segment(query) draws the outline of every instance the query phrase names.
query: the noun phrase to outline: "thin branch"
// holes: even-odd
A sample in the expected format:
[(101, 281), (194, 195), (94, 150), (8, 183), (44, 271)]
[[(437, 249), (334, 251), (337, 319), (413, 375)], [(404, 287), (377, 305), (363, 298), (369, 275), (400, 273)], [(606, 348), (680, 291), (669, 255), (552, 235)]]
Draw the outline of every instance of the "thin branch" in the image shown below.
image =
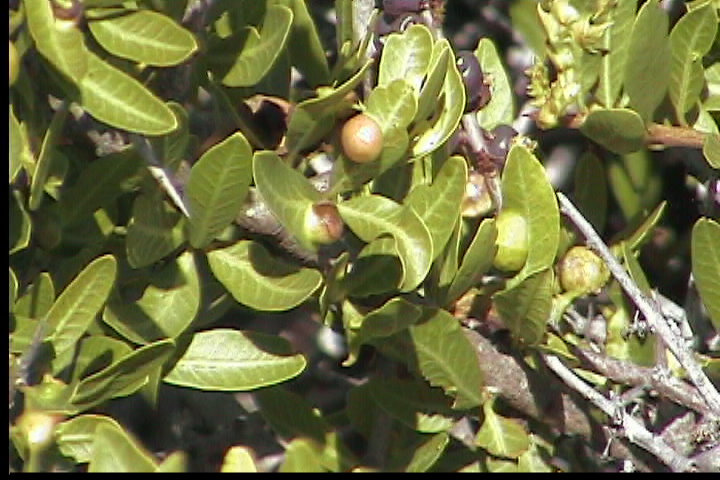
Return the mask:
[(669, 126), (657, 124), (650, 124), (647, 129), (645, 141), (647, 145), (664, 145), (668, 147), (684, 147), (702, 149), (706, 134), (690, 128), (679, 127), (675, 126)]
[(650, 432), (634, 418), (620, 408), (612, 401), (603, 396), (577, 376), (556, 357), (551, 355), (543, 355), (545, 362), (552, 371), (562, 379), (564, 383), (595, 405), (611, 418), (616, 419), (618, 425), (622, 427), (621, 435), (633, 443), (645, 449), (654, 455), (674, 471), (679, 472), (691, 471), (695, 468), (692, 461), (676, 452), (660, 437)]
[(668, 324), (657, 305), (646, 296), (634, 282), (589, 223), (566, 196), (559, 192), (557, 194), (562, 213), (569, 217), (586, 238), (587, 245), (596, 252), (604, 260), (612, 274), (626, 293), (633, 301), (640, 311), (670, 349), (685, 370), (688, 376), (708, 405), (713, 415), (720, 417), (720, 395), (693, 357), (691, 352)]

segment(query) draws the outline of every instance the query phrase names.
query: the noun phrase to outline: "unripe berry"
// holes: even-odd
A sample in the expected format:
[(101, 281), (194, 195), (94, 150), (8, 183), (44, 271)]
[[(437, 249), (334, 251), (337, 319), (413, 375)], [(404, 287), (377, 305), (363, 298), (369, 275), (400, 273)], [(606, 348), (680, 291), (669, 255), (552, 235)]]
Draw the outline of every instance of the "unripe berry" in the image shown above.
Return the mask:
[(600, 290), (605, 284), (609, 280), (610, 274), (608, 269), (604, 262), (592, 251), (586, 247), (582, 246), (574, 246), (565, 255), (559, 265), (559, 278), (562, 288), (566, 291), (573, 291), (583, 294), (594, 293)]
[(341, 143), (344, 154), (352, 161), (358, 163), (366, 163), (371, 162), (377, 159), (382, 151), (383, 147), (383, 139), (382, 130), (375, 120), (365, 114), (360, 114), (353, 117), (344, 124), (341, 133)]
[(528, 236), (527, 221), (520, 213), (510, 209), (504, 209), (497, 215), (495, 224), (498, 232), (496, 243), (498, 249), (493, 262), (493, 266), (499, 270), (509, 272), (519, 271), (524, 265), (526, 261), (528, 253)]
[(312, 205), (307, 214), (305, 221), (305, 233), (309, 241), (316, 245), (325, 245), (333, 243), (341, 238), (344, 230), (344, 224), (342, 219), (335, 204), (330, 202), (322, 202)]
[(61, 420), (60, 416), (41, 411), (27, 411), (18, 418), (17, 425), (27, 442), (28, 446), (31, 451), (42, 451), (52, 444), (54, 430), (57, 423)]

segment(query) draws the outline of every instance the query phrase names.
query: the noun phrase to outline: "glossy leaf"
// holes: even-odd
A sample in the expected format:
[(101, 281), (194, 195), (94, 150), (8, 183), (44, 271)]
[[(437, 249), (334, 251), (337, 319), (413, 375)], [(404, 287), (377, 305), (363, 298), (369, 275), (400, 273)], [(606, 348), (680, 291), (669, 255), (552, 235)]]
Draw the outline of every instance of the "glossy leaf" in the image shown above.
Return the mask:
[(604, 110), (595, 110), (588, 115), (580, 129), (588, 137), (614, 153), (622, 154), (637, 151), (644, 147), (644, 140), (646, 132), (643, 120), (638, 114), (631, 110), (625, 109), (606, 109)]
[(222, 473), (253, 473), (257, 472), (257, 468), (255, 464), (253, 452), (251, 448), (240, 446), (232, 446), (225, 454), (220, 471)]
[(362, 248), (354, 262), (352, 269), (343, 280), (342, 285), (350, 297), (364, 297), (397, 290), (403, 277), (403, 266), (397, 255), (395, 240), (391, 237), (379, 237), (372, 241)]
[(152, 472), (156, 469), (156, 465), (152, 455), (148, 452), (133, 438), (123, 430), (105, 425), (99, 425), (95, 432), (91, 457), (87, 471), (91, 473), (110, 472), (124, 472), (129, 473)]
[(411, 206), (424, 222), (431, 234), (434, 251), (434, 260), (441, 252), (450, 237), (459, 217), (460, 205), (464, 196), (467, 179), (467, 167), (465, 159), (459, 156), (454, 156), (447, 159), (430, 186), (426, 185), (418, 185), (410, 193), (405, 200), (405, 205)]
[(196, 248), (204, 248), (237, 216), (247, 195), (251, 179), (251, 168), (252, 150), (242, 133), (237, 132), (211, 148), (193, 165), (187, 187), (187, 194), (190, 216), (190, 244)]
[(503, 417), (495, 413), (492, 407), (493, 402), (486, 402), (483, 406), (484, 416), (484, 420), (475, 438), (475, 444), (486, 450), (493, 455), (508, 458), (517, 458), (530, 447), (530, 440), (528, 435), (523, 426), (516, 420), (509, 418)]
[[(331, 428), (318, 411), (303, 397), (280, 386), (262, 389), (255, 393), (255, 398), (262, 416), (274, 431), (281, 436), (288, 439), (301, 436), (309, 438), (321, 443), (325, 440), (325, 435)], [(293, 409), (287, 409), (288, 405), (292, 405)]]
[(378, 196), (372, 195), (363, 197), (358, 197), (339, 204), (338, 208), (343, 219), (352, 231), (363, 241), (369, 242), (382, 235), (389, 234), (395, 239), (395, 244), (403, 269), (403, 277), (400, 287), (401, 291), (410, 291), (419, 285), (428, 273), (432, 261), (433, 251), (432, 238), (425, 224), (411, 208), (404, 208), (391, 200)]
[(618, 96), (622, 88), (630, 37), (637, 7), (637, 0), (625, 0), (617, 2), (610, 15), (612, 23), (605, 33), (605, 42), (604, 47), (610, 51), (602, 57), (599, 74), (599, 80), (597, 94), (599, 101), (607, 108), (612, 108), (616, 106)]
[(127, 226), (126, 247), (128, 262), (133, 268), (141, 268), (152, 264), (163, 258), (181, 245), (184, 240), (182, 228), (184, 223), (180, 212), (164, 201), (159, 191), (151, 193), (142, 193), (136, 197), (133, 203), (132, 216)]
[(445, 431), (453, 426), (454, 421), (451, 406), (451, 399), (444, 395), (441, 390), (431, 388), (419, 381), (411, 380), (373, 378), (366, 384), (373, 401), (384, 411), (393, 418), (398, 420), (404, 425), (418, 432), (425, 433), (435, 433)]
[(110, 53), (118, 57), (129, 59), (139, 63), (156, 66), (169, 66), (176, 65), (188, 59), (198, 49), (198, 45), (192, 33), (165, 15), (150, 10), (127, 11), (119, 15), (108, 16), (101, 19), (88, 21), (89, 30), (101, 46)]
[(715, 328), (720, 331), (720, 224), (708, 218), (700, 218), (693, 227), (691, 245), (691, 255), (693, 275), (700, 295)]
[(553, 276), (551, 268), (527, 276), (520, 282), (511, 287), (493, 295), (493, 300), (496, 308), (505, 325), (510, 329), (514, 338), (521, 339), (527, 345), (537, 345), (542, 341), (548, 319), (552, 310)]
[(54, 66), (61, 72), (75, 82), (80, 82), (90, 70), (88, 56), (90, 55), (85, 46), (83, 36), (79, 28), (70, 21), (56, 19), (53, 13), (51, 3), (45, 0), (25, 0), (23, 4), (29, 30), (38, 51)]
[(61, 137), (63, 128), (68, 111), (66, 104), (63, 104), (58, 111), (56, 111), (45, 135), (43, 141), (37, 160), (36, 166), (33, 172), (28, 207), (33, 211), (38, 209), (43, 198), (45, 186), (51, 171), (54, 153), (58, 141)]
[(73, 405), (86, 409), (118, 396), (124, 396), (138, 389), (147, 382), (148, 376), (152, 374), (153, 370), (160, 367), (170, 356), (176, 350), (173, 340), (163, 340), (139, 348), (124, 356), (109, 366), (83, 379), (78, 383), (70, 400)]
[(496, 241), (497, 235), (497, 231), (494, 219), (485, 219), (480, 224), (468, 248), (463, 257), (459, 268), (450, 285), (446, 298), (446, 304), (450, 304), (459, 298), (471, 288), (479, 282), (482, 276), (486, 274), (492, 265), (497, 249)]
[(291, 346), (288, 341), (282, 338), (260, 333), (225, 329), (217, 329), (195, 333), (188, 348), (172, 369), (163, 379), (166, 383), (204, 390), (219, 391), (245, 391), (279, 383), (299, 375), (306, 367), (306, 360), (301, 354), (291, 354)]
[[(632, 251), (638, 250), (643, 244), (649, 240), (654, 229), (663, 216), (668, 203), (664, 200), (649, 214), (648, 214), (638, 226), (634, 227), (630, 234), (626, 236), (626, 241)], [(625, 235), (620, 235), (619, 238), (625, 238)]]
[(413, 119), (417, 109), (417, 102), (416, 95), (411, 85), (401, 78), (393, 80), (386, 85), (375, 87), (371, 93), (367, 101), (367, 108), (366, 112), (376, 120), (380, 126), (385, 137), (388, 131), (396, 129), (403, 129), (407, 127)]
[(448, 60), (447, 65), (448, 70), (445, 78), (442, 91), (438, 99), (439, 114), (434, 122), (420, 136), (412, 146), (412, 155), (417, 158), (432, 153), (447, 141), (454, 132), (459, 124), (466, 104), (466, 98), (464, 84), (455, 62)]
[(405, 80), (418, 92), (429, 67), (433, 46), (433, 36), (425, 25), (413, 25), (401, 33), (393, 33), (387, 36), (383, 49), (378, 72), (378, 85), (386, 86), (398, 79)]
[(82, 170), (76, 182), (63, 192), (60, 200), (61, 218), (63, 224), (68, 226), (92, 216), (93, 212), (102, 207), (110, 205), (124, 190), (124, 186), (130, 178), (137, 174), (142, 165), (142, 160), (135, 150), (126, 150), (104, 156), (95, 160)]
[(435, 434), (428, 440), (416, 449), (411, 460), (404, 471), (413, 473), (418, 472), (425, 472), (431, 468), (444, 452), (450, 440), (448, 433), (443, 432)]
[(703, 153), (706, 160), (710, 166), (716, 169), (720, 169), (720, 135), (716, 134), (706, 136), (703, 146)]
[(48, 326), (45, 338), (51, 342), (57, 356), (62, 355), (66, 350), (74, 348), (77, 342), (89, 326), (106, 301), (114, 282), (117, 268), (115, 258), (111, 255), (105, 255), (96, 259), (86, 267), (80, 273), (63, 291), (54, 303), (45, 317)]
[(79, 344), (78, 353), (74, 360), (72, 381), (76, 382), (83, 378), (98, 372), (132, 352), (132, 347), (123, 341), (110, 337), (99, 335), (92, 335), (82, 339)]
[(266, 205), (283, 226), (306, 248), (313, 249), (315, 248), (305, 234), (305, 218), (313, 204), (321, 200), (321, 195), (300, 172), (293, 169), (279, 158), (276, 153), (268, 151), (255, 152), (253, 159), (253, 175), (256, 187)]
[(630, 99), (630, 104), (645, 122), (651, 120), (653, 114), (665, 95), (668, 86), (670, 70), (670, 51), (667, 32), (669, 21), (667, 13), (658, 6), (658, 0), (650, 0), (642, 6), (635, 20), (628, 48), (624, 80), (624, 88)]
[(88, 53), (88, 66), (87, 73), (79, 84), (81, 106), (93, 117), (114, 127), (145, 135), (161, 135), (173, 131), (177, 126), (177, 121), (171, 109), (150, 91), (138, 81), (104, 61), (92, 53)]
[(486, 130), (490, 131), (500, 124), (512, 124), (515, 118), (514, 109), (514, 97), (508, 76), (493, 41), (489, 38), (481, 38), (474, 53), (478, 60), (485, 78), (491, 79), (491, 98), (487, 105), (478, 110), (476, 114), (479, 125)]
[(707, 97), (703, 103), (703, 107), (708, 111), (720, 111), (720, 61), (718, 61), (704, 69), (704, 76), (708, 91)]
[(232, 87), (252, 86), (257, 83), (268, 73), (282, 51), (290, 32), (293, 19), (293, 13), (289, 8), (279, 5), (272, 5), (267, 8), (262, 29), (259, 33), (254, 27), (248, 27), (248, 35), (232, 67), (222, 79), (223, 84)]
[(709, 3), (702, 7), (691, 10), (681, 17), (670, 33), (670, 41), (671, 61), (669, 93), (674, 106), (678, 120), (682, 124), (686, 124), (685, 114), (693, 107), (699, 98), (704, 82), (702, 59), (710, 50), (718, 30), (718, 18), (715, 7)]
[(186, 251), (175, 260), (168, 263), (150, 277), (150, 284), (145, 288), (141, 298), (134, 302), (130, 302), (116, 294), (112, 296), (103, 313), (103, 321), (125, 337), (136, 343), (145, 344), (165, 338), (176, 338), (187, 329), (197, 314), (200, 304), (200, 288), (198, 275), (192, 251)]
[(416, 322), (422, 314), (422, 309), (400, 297), (396, 297), (390, 300), (382, 306), (374, 310), (363, 317), (361, 325), (348, 334), (348, 358), (343, 362), (343, 366), (349, 366), (355, 363), (361, 346), (373, 339), (387, 337), (405, 329)]
[(543, 166), (532, 153), (523, 146), (515, 145), (510, 150), (502, 176), (503, 209), (513, 210), (521, 214), (527, 222), (528, 242), (528, 254), (525, 264), (516, 277), (518, 280), (551, 266), (556, 255), (559, 239), (559, 211), (553, 188), (548, 180)]
[(415, 117), (415, 123), (426, 121), (434, 111), (437, 105), (437, 101), (440, 96), (448, 70), (447, 63), (453, 60), (453, 56), (452, 49), (447, 39), (442, 39), (435, 42), (432, 47), (432, 53), (429, 65), (427, 76), (424, 81), (418, 99), (418, 105)]
[(208, 262), (215, 277), (224, 285), (237, 301), (252, 308), (263, 311), (284, 311), (295, 307), (307, 299), (322, 284), (322, 274), (316, 270), (291, 264), (271, 255), (260, 243), (244, 240), (229, 247), (214, 250), (208, 253)]
[(55, 432), (57, 445), (62, 454), (72, 458), (79, 463), (86, 463), (90, 462), (93, 456), (93, 443), (96, 437), (98, 428), (102, 425), (106, 429), (113, 429), (118, 431), (122, 431), (122, 427), (112, 418), (108, 416), (91, 414), (78, 416), (61, 423), (57, 426)]
[(292, 28), (288, 42), (288, 47), (292, 61), (312, 87), (327, 84), (330, 74), (324, 48), (317, 29), (308, 8), (307, 3), (303, 0), (283, 0), (284, 4), (292, 10), (293, 14)]
[(574, 195), (576, 204), (583, 215), (593, 226), (598, 233), (603, 233), (607, 214), (608, 190), (606, 179), (606, 174), (602, 162), (594, 153), (587, 152), (580, 157), (576, 167), (574, 183), (575, 187), (575, 191)]

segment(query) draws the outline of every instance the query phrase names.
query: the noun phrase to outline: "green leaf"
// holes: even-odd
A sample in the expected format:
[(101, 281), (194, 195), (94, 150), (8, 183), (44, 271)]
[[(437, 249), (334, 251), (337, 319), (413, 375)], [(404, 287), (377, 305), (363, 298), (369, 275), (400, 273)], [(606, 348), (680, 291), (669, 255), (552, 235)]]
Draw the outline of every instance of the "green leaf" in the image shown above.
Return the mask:
[(70, 20), (56, 19), (53, 13), (51, 3), (45, 0), (25, 0), (23, 4), (29, 30), (38, 51), (54, 66), (61, 72), (75, 82), (80, 82), (90, 70), (88, 56), (90, 55), (85, 46), (83, 36), (79, 28)]
[(300, 354), (292, 354), (290, 342), (282, 338), (254, 332), (245, 332), (227, 329), (217, 329), (195, 333), (187, 350), (163, 380), (171, 384), (204, 390), (219, 391), (245, 391), (279, 383), (299, 375), (306, 367), (306, 359)]
[(537, 444), (533, 440), (535, 436), (531, 435), (531, 444), (529, 449), (521, 454), (518, 458), (518, 472), (546, 473), (552, 473), (553, 469), (546, 461), (539, 451)]
[(292, 28), (288, 42), (288, 47), (293, 65), (295, 65), (312, 87), (325, 84), (329, 81), (330, 74), (324, 48), (314, 21), (308, 9), (307, 3), (303, 0), (283, 0), (284, 4), (292, 9), (293, 15)]
[(467, 165), (465, 159), (459, 156), (453, 156), (448, 159), (437, 174), (431, 186), (425, 185), (418, 185), (410, 192), (405, 201), (405, 205), (411, 206), (424, 222), (431, 234), (434, 251), (433, 261), (441, 252), (451, 235), (459, 217), (460, 205), (464, 197), (467, 180)]
[(30, 243), (32, 224), (30, 217), (25, 207), (21, 191), (11, 188), (9, 193), (10, 199), (9, 215), (10, 219), (8, 234), (9, 232), (9, 246), (10, 244), (9, 255), (26, 248)]
[(45, 338), (50, 340), (53, 345), (56, 356), (60, 356), (67, 350), (72, 349), (91, 323), (106, 301), (114, 282), (117, 268), (115, 258), (111, 255), (105, 255), (96, 259), (86, 267), (80, 273), (63, 291), (54, 303), (45, 317), (48, 326)]
[(66, 456), (73, 458), (78, 463), (86, 463), (90, 462), (93, 456), (93, 443), (96, 437), (98, 428), (102, 426), (106, 429), (113, 429), (118, 431), (122, 431), (122, 427), (113, 418), (102, 415), (89, 414), (75, 417), (59, 424), (55, 430), (55, 436), (56, 442), (61, 453)]
[(720, 111), (720, 61), (716, 61), (716, 62), (704, 69), (704, 74), (708, 92), (707, 97), (704, 101), (703, 104), (704, 109), (708, 111)]
[(502, 176), (503, 209), (513, 210), (521, 214), (527, 222), (528, 240), (528, 254), (525, 264), (515, 278), (519, 280), (551, 266), (554, 260), (558, 246), (560, 217), (554, 190), (548, 180), (543, 166), (528, 149), (520, 145), (514, 145), (509, 152)]
[(631, 110), (625, 109), (603, 109), (593, 111), (588, 115), (580, 128), (581, 132), (610, 151), (620, 154), (630, 153), (642, 149), (646, 132), (643, 120), (638, 114)]
[(512, 2), (509, 9), (510, 17), (513, 27), (522, 37), (528, 46), (538, 58), (544, 58), (546, 49), (546, 36), (537, 14), (537, 2), (530, 2), (521, 0)]
[(292, 440), (287, 446), (284, 453), (284, 461), (279, 468), (279, 472), (283, 473), (302, 472), (326, 472), (318, 457), (317, 446), (308, 439), (300, 438)]
[(617, 239), (613, 239), (613, 244), (623, 239), (627, 242), (631, 250), (635, 251), (639, 249), (644, 243), (650, 239), (653, 230), (663, 216), (668, 201), (663, 201), (648, 215), (643, 220), (639, 225), (631, 225), (632, 229), (630, 234), (619, 234)]
[(88, 52), (88, 66), (87, 73), (79, 84), (80, 90), (80, 105), (93, 117), (112, 126), (133, 132), (146, 135), (161, 135), (173, 131), (177, 126), (177, 121), (171, 109), (137, 80), (112, 66), (95, 55)]
[(164, 459), (157, 467), (155, 471), (157, 473), (186, 473), (188, 470), (189, 459), (187, 453), (183, 451), (176, 451), (164, 458)]
[(343, 280), (342, 287), (351, 297), (365, 297), (386, 292), (396, 291), (403, 277), (403, 266), (397, 255), (397, 251), (395, 247), (395, 240), (391, 237), (379, 237), (364, 246), (356, 258), (352, 269)]
[(182, 228), (184, 224), (181, 213), (165, 201), (159, 189), (148, 193), (142, 193), (136, 197), (133, 203), (132, 217), (128, 223), (125, 243), (128, 262), (132, 268), (139, 268), (151, 265), (169, 254), (183, 243), (184, 239)]
[[(285, 438), (290, 439), (297, 436), (307, 437), (321, 443), (325, 440), (325, 434), (332, 428), (304, 397), (279, 386), (258, 390), (254, 395), (262, 416), (275, 432)], [(293, 408), (289, 409), (290, 404)]]
[(711, 134), (706, 136), (703, 145), (703, 153), (706, 160), (711, 167), (715, 169), (720, 169), (720, 135), (716, 134)]
[(9, 312), (13, 313), (12, 312), (15, 307), (15, 303), (17, 298), (18, 284), (17, 278), (13, 270), (9, 266)]
[(257, 468), (255, 464), (253, 451), (250, 447), (236, 446), (232, 446), (225, 454), (220, 471), (222, 473), (253, 473), (257, 472)]
[(453, 418), (454, 414), (451, 408), (451, 399), (444, 395), (441, 390), (431, 388), (423, 382), (411, 380), (372, 378), (366, 385), (373, 401), (389, 415), (398, 420), (404, 425), (418, 432), (425, 433), (435, 433), (445, 431), (451, 428), (455, 420)]
[(386, 198), (374, 195), (370, 195), (349, 200), (338, 205), (339, 211), (344, 221), (361, 240), (369, 242), (384, 234), (390, 234), (395, 240), (395, 244), (403, 269), (403, 277), (400, 287), (401, 291), (410, 291), (419, 285), (428, 273), (432, 261), (433, 253), (432, 237), (424, 223), (411, 207), (403, 207)]
[(514, 338), (520, 339), (527, 345), (538, 345), (543, 339), (547, 323), (552, 309), (553, 279), (552, 269), (546, 269), (526, 277), (520, 282), (511, 287), (497, 293), (492, 297), (496, 308), (505, 325), (510, 329)]
[(87, 472), (95, 473), (104, 472), (126, 472), (130, 473), (151, 472), (155, 471), (156, 465), (152, 455), (148, 452), (133, 438), (123, 430), (105, 425), (100, 425), (96, 428), (92, 448), (92, 453)]
[(97, 210), (108, 205), (125, 191), (129, 179), (137, 174), (142, 164), (142, 160), (135, 150), (129, 149), (101, 157), (95, 160), (82, 169), (76, 182), (63, 191), (60, 201), (61, 218), (63, 225), (69, 226), (81, 220), (86, 220)]
[(710, 318), (716, 330), (720, 330), (720, 224), (708, 218), (700, 218), (693, 227), (691, 245), (692, 270), (699, 294), (708, 312)]
[(604, 229), (607, 215), (608, 190), (605, 171), (601, 160), (593, 153), (589, 151), (581, 156), (576, 166), (574, 183), (575, 187), (574, 195), (576, 204), (583, 215), (593, 226), (597, 232), (602, 233)]
[(134, 302), (130, 302), (116, 294), (112, 296), (103, 313), (103, 321), (125, 337), (136, 343), (145, 344), (164, 338), (176, 338), (188, 328), (197, 314), (200, 304), (200, 292), (199, 279), (193, 253), (187, 250), (175, 260), (168, 263), (150, 277), (150, 283), (145, 289), (140, 299)]
[(51, 276), (46, 272), (42, 272), (35, 280), (32, 284), (27, 287), (24, 294), (18, 298), (12, 309), (13, 313), (27, 318), (40, 319), (44, 317), (51, 307), (55, 299), (55, 292)]
[(425, 321), (409, 327), (407, 332), (402, 332), (387, 339), (374, 343), (389, 354), (397, 356), (407, 363), (411, 369), (417, 371), (433, 386), (441, 387), (447, 395), (454, 397), (453, 409), (468, 409), (483, 403), (482, 392), (483, 378), (474, 349), (455, 318), (447, 311), (436, 309), (426, 309), (424, 316)]
[(417, 112), (415, 116), (414, 123), (420, 123), (427, 120), (434, 111), (443, 88), (445, 78), (447, 74), (447, 65), (453, 56), (449, 42), (445, 39), (441, 39), (433, 44), (432, 54), (428, 70), (428, 74), (423, 83), (418, 100)]
[(460, 266), (450, 285), (444, 304), (449, 305), (458, 299), (471, 288), (479, 282), (483, 275), (485, 275), (492, 265), (497, 249), (496, 241), (497, 233), (494, 219), (484, 219), (479, 226), (472, 240), (470, 245), (464, 255)]
[(654, 112), (664, 97), (668, 86), (671, 63), (667, 60), (671, 57), (668, 39), (668, 29), (669, 21), (667, 13), (659, 7), (658, 0), (650, 0), (642, 6), (635, 20), (628, 48), (624, 80), (624, 88), (630, 99), (630, 104), (645, 122), (650, 121)]
[(373, 89), (367, 101), (367, 108), (366, 113), (373, 117), (377, 122), (381, 128), (385, 137), (387, 133), (396, 129), (405, 129), (413, 119), (417, 109), (417, 101), (415, 92), (410, 84), (402, 78), (396, 79), (383, 86), (378, 86)]
[(308, 298), (322, 284), (322, 274), (316, 270), (291, 264), (271, 255), (260, 243), (244, 240), (229, 247), (214, 250), (208, 253), (208, 261), (213, 274), (230, 292), (237, 301), (254, 309), (264, 311), (283, 311), (296, 307)]
[(430, 125), (420, 135), (412, 147), (412, 156), (417, 158), (431, 153), (441, 147), (455, 131), (462, 117), (466, 103), (465, 87), (455, 61), (448, 60), (447, 65), (447, 73), (445, 77), (442, 91), (437, 100), (439, 112)]
[(61, 107), (56, 111), (44, 137), (42, 145), (32, 177), (28, 206), (33, 212), (38, 209), (41, 203), (44, 193), (45, 186), (51, 171), (54, 152), (57, 143), (62, 134), (62, 130), (68, 113), (67, 104), (63, 103)]
[(492, 79), (491, 88), (491, 98), (487, 105), (478, 110), (476, 114), (479, 125), (486, 130), (490, 131), (500, 124), (512, 124), (515, 118), (514, 109), (514, 95), (505, 69), (493, 41), (488, 37), (480, 39), (474, 53), (480, 64), (484, 77)]
[(420, 446), (416, 448), (412, 458), (406, 467), (404, 471), (413, 473), (420, 472), (425, 472), (431, 468), (444, 452), (450, 440), (449, 435), (445, 431), (434, 435)]
[(204, 248), (237, 216), (247, 195), (251, 179), (251, 168), (252, 150), (242, 133), (237, 132), (211, 148), (192, 167), (187, 187), (187, 194), (190, 217), (190, 244), (196, 248)]
[(629, 41), (637, 7), (637, 0), (625, 0), (617, 2), (610, 15), (609, 19), (612, 23), (605, 33), (605, 42), (604, 47), (610, 52), (602, 56), (599, 74), (599, 82), (597, 92), (597, 96), (602, 105), (608, 108), (616, 107), (618, 96), (621, 90), (628, 52)]
[(139, 348), (124, 356), (109, 366), (81, 380), (77, 385), (70, 400), (72, 404), (84, 409), (90, 408), (120, 395), (124, 396), (138, 389), (147, 382), (149, 376), (153, 370), (160, 367), (170, 356), (175, 350), (175, 343), (171, 340), (163, 340)]
[(77, 382), (83, 378), (98, 372), (132, 352), (131, 347), (123, 341), (109, 337), (100, 335), (93, 335), (84, 338), (80, 341), (78, 353), (74, 361), (72, 381)]
[(361, 346), (374, 339), (388, 337), (407, 328), (418, 320), (422, 313), (422, 308), (412, 304), (400, 297), (396, 297), (387, 302), (382, 306), (369, 313), (363, 318), (360, 326), (348, 333), (348, 358), (343, 362), (343, 366), (349, 366), (355, 363)]
[(483, 406), (484, 416), (484, 420), (475, 438), (475, 444), (486, 450), (493, 455), (501, 457), (512, 458), (517, 458), (530, 447), (530, 438), (522, 425), (516, 420), (509, 418), (503, 417), (495, 413), (492, 407), (493, 402), (486, 402)]
[(401, 79), (407, 81), (418, 93), (429, 66), (433, 47), (433, 37), (427, 26), (417, 24), (411, 26), (402, 33), (392, 33), (387, 37), (383, 48), (379, 66), (378, 81), (378, 86), (387, 86), (395, 80)]
[(10, 182), (13, 182), (24, 165), (34, 161), (27, 139), (27, 136), (23, 126), (19, 123), (14, 114), (12, 106), (9, 107), (9, 126), (10, 130), (9, 147), (10, 176), (9, 177)]
[(293, 169), (279, 158), (276, 153), (268, 151), (260, 151), (254, 153), (253, 162), (253, 175), (257, 189), (266, 205), (282, 225), (306, 248), (314, 250), (315, 248), (305, 234), (305, 219), (313, 204), (321, 200), (321, 195), (300, 172)]
[(258, 33), (254, 27), (247, 27), (248, 35), (232, 67), (222, 79), (223, 84), (232, 87), (252, 86), (259, 82), (269, 71), (283, 50), (290, 32), (293, 19), (293, 13), (289, 8), (279, 5), (273, 5), (267, 8), (261, 32)]
[(192, 33), (165, 15), (149, 10), (125, 11), (118, 15), (112, 15), (101, 19), (88, 21), (89, 30), (101, 46), (110, 53), (116, 56), (144, 64), (164, 67), (176, 65), (188, 59), (198, 49), (198, 45)]
[(670, 34), (671, 63), (669, 93), (675, 109), (678, 121), (683, 125), (687, 124), (685, 115), (695, 104), (699, 98), (704, 82), (702, 59), (710, 50), (718, 30), (718, 18), (715, 7), (709, 3), (701, 7), (690, 11), (683, 15), (673, 28)]

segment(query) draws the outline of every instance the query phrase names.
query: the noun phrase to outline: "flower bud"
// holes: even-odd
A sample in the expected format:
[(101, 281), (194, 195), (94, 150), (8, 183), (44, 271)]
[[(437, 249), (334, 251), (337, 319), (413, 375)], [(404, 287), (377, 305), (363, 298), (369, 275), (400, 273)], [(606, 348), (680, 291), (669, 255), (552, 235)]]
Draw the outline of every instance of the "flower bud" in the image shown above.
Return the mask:
[(495, 224), (498, 232), (496, 243), (498, 248), (492, 265), (499, 270), (507, 272), (512, 272), (520, 270), (524, 266), (528, 253), (528, 235), (527, 222), (523, 215), (516, 211), (509, 209), (504, 209), (497, 215)]

